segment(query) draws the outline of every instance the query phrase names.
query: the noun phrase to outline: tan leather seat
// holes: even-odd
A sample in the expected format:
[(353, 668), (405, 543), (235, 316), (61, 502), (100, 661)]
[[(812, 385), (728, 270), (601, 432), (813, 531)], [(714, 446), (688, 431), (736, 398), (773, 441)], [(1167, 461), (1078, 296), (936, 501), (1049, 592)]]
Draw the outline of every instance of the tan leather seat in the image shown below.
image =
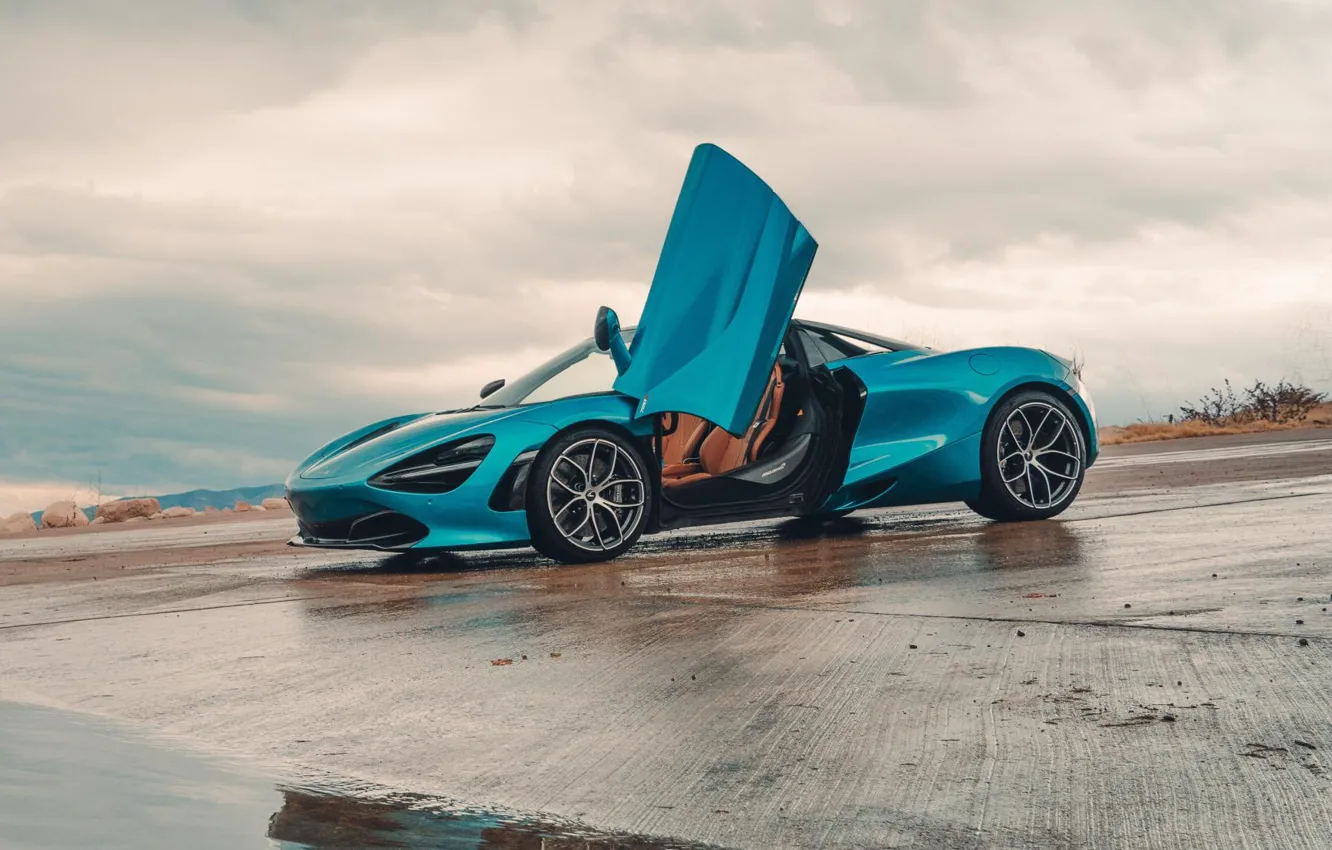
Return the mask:
[(662, 470), (662, 485), (668, 488), (691, 483), (728, 472), (754, 462), (776, 423), (784, 392), (784, 383), (779, 364), (774, 369), (759, 405), (755, 419), (741, 438), (733, 436), (721, 428), (715, 428), (707, 435), (699, 449), (698, 463), (680, 463), (665, 465)]
[(713, 426), (708, 421), (696, 416), (680, 413), (662, 414), (664, 430), (671, 430), (662, 436), (662, 462), (664, 466), (673, 466), (687, 463), (697, 458), (703, 441)]

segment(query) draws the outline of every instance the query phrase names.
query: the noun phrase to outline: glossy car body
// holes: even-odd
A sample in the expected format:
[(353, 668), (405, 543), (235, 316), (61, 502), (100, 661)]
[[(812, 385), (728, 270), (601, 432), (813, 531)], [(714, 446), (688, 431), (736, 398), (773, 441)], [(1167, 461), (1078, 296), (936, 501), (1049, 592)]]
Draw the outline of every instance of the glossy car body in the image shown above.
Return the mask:
[[(1097, 450), (1094, 410), (1073, 364), (1039, 350), (1004, 346), (944, 353), (826, 324), (791, 319), (817, 245), (766, 184), (721, 150), (706, 144), (694, 153), (639, 326), (630, 334), (611, 327), (612, 346), (588, 340), (470, 409), (400, 416), (376, 422), (328, 443), (302, 462), (286, 483), (301, 529), (293, 544), (398, 551), (462, 550), (526, 545), (532, 538), (529, 471), (545, 446), (572, 429), (595, 427), (635, 447), (652, 468), (644, 531), (759, 517), (833, 515), (855, 509), (977, 499), (983, 483), (981, 438), (999, 402), (1035, 388), (1067, 407), (1085, 448), (1076, 475), (1094, 462)], [(679, 413), (696, 416), (733, 435), (744, 434), (770, 387), (774, 366), (803, 388), (802, 400), (789, 405), (804, 424), (751, 460), (694, 488), (666, 489), (662, 476), (663, 436)], [(575, 382), (597, 370), (604, 370), (605, 384)]]

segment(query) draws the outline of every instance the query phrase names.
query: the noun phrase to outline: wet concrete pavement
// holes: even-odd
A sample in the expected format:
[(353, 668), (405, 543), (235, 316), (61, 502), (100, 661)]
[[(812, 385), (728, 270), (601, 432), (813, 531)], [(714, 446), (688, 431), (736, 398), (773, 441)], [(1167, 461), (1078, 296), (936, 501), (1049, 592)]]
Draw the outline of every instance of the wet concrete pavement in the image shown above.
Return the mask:
[(576, 850), (707, 850), (705, 845), (591, 830), (574, 822), (483, 809), (362, 784), (312, 786), (286, 783), (215, 753), (198, 752), (190, 743), (150, 733), (123, 723), (49, 707), (0, 701), (0, 845), (7, 850), (156, 850), (263, 847), (297, 850), (359, 850), (363, 848), (443, 848)]
[(128, 719), (303, 775), (343, 777), (453, 800), (574, 819), (600, 829), (737, 847), (1332, 847), (1332, 677), (1328, 673), (1332, 617), (1332, 469), (1318, 468), (1332, 453), (1309, 449), (1300, 478), (1162, 489), (1155, 481), (1083, 498), (1059, 521), (998, 527), (954, 508), (873, 513), (821, 528), (781, 523), (654, 537), (635, 555), (610, 565), (554, 569), (524, 551), (413, 563), (340, 553), (277, 555), (140, 572), (113, 580), (31, 584), (0, 589), (0, 697), (41, 700)]

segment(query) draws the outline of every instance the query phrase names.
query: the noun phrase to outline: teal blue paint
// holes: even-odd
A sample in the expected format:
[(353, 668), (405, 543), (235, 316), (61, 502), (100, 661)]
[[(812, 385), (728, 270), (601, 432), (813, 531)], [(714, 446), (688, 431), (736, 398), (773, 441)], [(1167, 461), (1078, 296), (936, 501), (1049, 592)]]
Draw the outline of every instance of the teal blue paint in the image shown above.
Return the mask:
[(615, 389), (639, 400), (638, 417), (669, 411), (687, 412), (716, 423), (733, 434), (743, 433), (752, 420), (818, 245), (772, 189), (748, 168), (717, 146), (705, 144), (695, 150), (670, 224), (649, 295), (631, 345), (632, 363), (615, 383)]

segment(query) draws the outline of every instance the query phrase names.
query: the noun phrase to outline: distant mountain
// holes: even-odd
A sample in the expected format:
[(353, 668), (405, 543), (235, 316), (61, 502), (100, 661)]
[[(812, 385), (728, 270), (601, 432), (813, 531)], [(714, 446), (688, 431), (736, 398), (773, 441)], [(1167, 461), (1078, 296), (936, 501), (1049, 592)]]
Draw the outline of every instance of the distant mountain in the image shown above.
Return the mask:
[(284, 484), (278, 483), (218, 491), (202, 489), (197, 489), (182, 493), (156, 496), (163, 509), (178, 506), (188, 507), (201, 511), (208, 507), (222, 508), (231, 507), (238, 501), (245, 501), (254, 505), (261, 503), (265, 498), (282, 498), (285, 494)]
[[(282, 498), (285, 494), (284, 484), (280, 483), (270, 484), (224, 490), (197, 489), (181, 493), (155, 496), (163, 509), (179, 506), (188, 507), (201, 511), (209, 507), (222, 508), (230, 508), (238, 501), (245, 501), (253, 505), (259, 504), (266, 498)], [(91, 521), (96, 516), (96, 506), (81, 508)], [(42, 510), (31, 513), (34, 521), (40, 525)]]

